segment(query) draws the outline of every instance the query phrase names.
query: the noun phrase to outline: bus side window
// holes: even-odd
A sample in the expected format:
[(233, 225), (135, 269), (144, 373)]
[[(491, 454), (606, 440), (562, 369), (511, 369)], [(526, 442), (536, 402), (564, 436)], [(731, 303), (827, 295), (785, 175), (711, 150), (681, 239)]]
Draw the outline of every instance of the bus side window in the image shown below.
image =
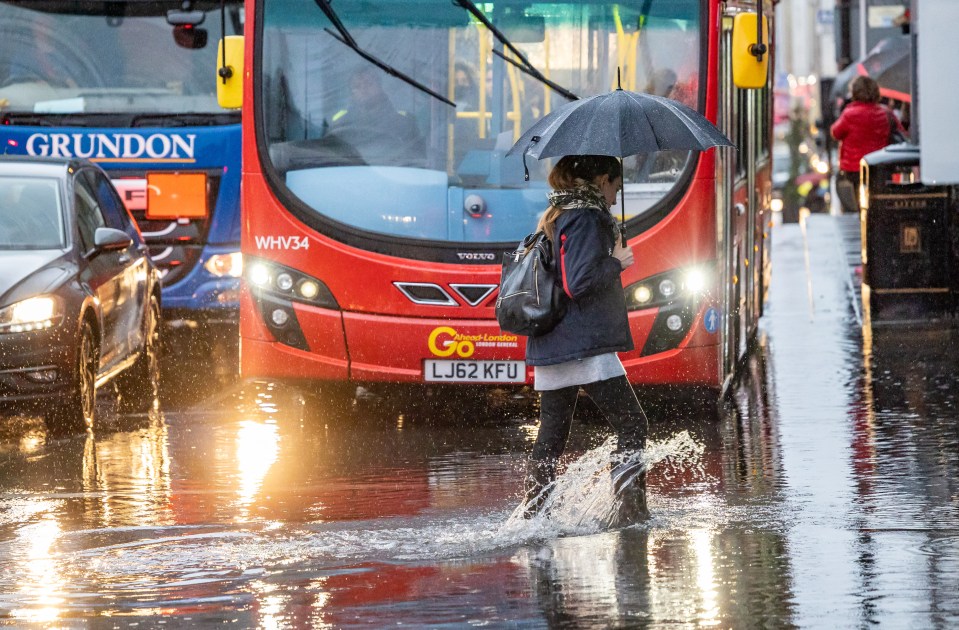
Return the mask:
[(769, 95), (767, 86), (759, 89), (751, 90), (753, 92), (754, 110), (756, 114), (753, 124), (753, 133), (756, 140), (754, 144), (754, 160), (759, 161), (768, 155), (767, 139), (769, 131), (769, 123), (768, 116), (764, 114)]

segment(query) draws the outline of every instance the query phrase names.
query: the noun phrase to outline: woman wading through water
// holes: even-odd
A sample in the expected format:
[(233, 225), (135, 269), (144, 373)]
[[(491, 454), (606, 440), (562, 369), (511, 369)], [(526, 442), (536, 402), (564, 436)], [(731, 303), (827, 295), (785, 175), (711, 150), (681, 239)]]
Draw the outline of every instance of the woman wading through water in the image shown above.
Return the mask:
[[(620, 273), (635, 262), (631, 248), (621, 245), (620, 231), (610, 211), (622, 182), (621, 162), (610, 156), (581, 155), (561, 157), (547, 178), (553, 190), (548, 195), (550, 206), (539, 221), (538, 229), (545, 231), (553, 244), (556, 275), (570, 301), (567, 314), (551, 332), (527, 339), (526, 362), (534, 367), (534, 388), (540, 392), (540, 424), (525, 478), (525, 517), (537, 515), (551, 490), (559, 459), (565, 449), (581, 387), (601, 410), (618, 435), (617, 455), (621, 462), (645, 448), (648, 422), (616, 353), (633, 349)], [(624, 526), (648, 517), (645, 492), (645, 473), (638, 464), (621, 463), (611, 471), (614, 488), (622, 504), (611, 525)]]

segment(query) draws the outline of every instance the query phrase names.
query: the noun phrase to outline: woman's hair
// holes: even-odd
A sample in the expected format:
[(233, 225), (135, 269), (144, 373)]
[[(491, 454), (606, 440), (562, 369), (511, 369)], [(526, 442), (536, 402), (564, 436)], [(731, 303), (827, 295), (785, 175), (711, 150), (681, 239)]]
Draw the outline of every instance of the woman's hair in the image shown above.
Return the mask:
[[(607, 175), (611, 181), (622, 177), (622, 166), (619, 160), (613, 156), (593, 155), (573, 155), (561, 158), (552, 169), (548, 177), (548, 182), (554, 190), (570, 189), (592, 182), (601, 175)], [(544, 231), (551, 240), (554, 238), (555, 221), (565, 209), (551, 205), (541, 217), (537, 226), (537, 231)]]
[(853, 81), (851, 85), (851, 95), (853, 101), (868, 103), (878, 103), (880, 100), (880, 93), (878, 83), (870, 77), (864, 76), (858, 76)]
[(574, 188), (593, 181), (597, 176), (606, 175), (612, 180), (622, 177), (622, 168), (619, 160), (615, 157), (599, 155), (575, 155), (562, 157), (552, 169), (547, 181), (554, 190)]

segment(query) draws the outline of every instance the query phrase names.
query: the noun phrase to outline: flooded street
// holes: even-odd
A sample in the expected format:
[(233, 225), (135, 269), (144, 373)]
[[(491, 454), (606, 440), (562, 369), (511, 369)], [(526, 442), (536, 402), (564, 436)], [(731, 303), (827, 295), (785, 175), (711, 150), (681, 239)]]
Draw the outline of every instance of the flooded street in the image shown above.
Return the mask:
[(588, 413), (579, 413), (551, 517), (526, 521), (513, 513), (519, 504), (524, 464), (536, 431), (532, 400), (503, 391), (475, 400), (453, 400), (445, 393), (364, 399), (351, 409), (330, 406), (323, 397), (268, 383), (202, 384), (201, 376), (182, 366), (166, 366), (163, 411), (156, 418), (110, 418), (95, 435), (50, 439), (38, 420), (5, 420), (0, 441), (0, 624), (21, 627), (180, 627), (230, 622), (234, 627), (660, 627), (956, 627), (959, 623), (959, 342), (956, 332), (940, 327), (862, 327), (848, 219), (814, 215), (801, 225), (776, 226), (773, 247), (773, 283), (759, 341), (740, 385), (716, 413), (654, 405), (648, 454), (651, 522), (610, 532), (600, 521), (611, 500), (604, 472), (610, 449), (608, 427)]

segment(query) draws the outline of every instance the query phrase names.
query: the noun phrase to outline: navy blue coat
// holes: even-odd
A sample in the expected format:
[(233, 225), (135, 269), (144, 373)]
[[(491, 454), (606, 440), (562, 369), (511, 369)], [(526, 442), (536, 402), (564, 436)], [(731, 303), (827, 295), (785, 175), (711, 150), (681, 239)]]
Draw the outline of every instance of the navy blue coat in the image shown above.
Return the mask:
[(620, 231), (609, 211), (598, 208), (571, 208), (560, 214), (556, 222), (554, 244), (554, 260), (557, 273), (565, 292), (570, 299), (567, 314), (551, 332), (527, 339), (526, 358), (529, 365), (550, 365), (607, 353), (628, 351), (634, 348), (628, 324), (625, 294), (620, 278), (622, 270), (620, 261), (611, 255)]

